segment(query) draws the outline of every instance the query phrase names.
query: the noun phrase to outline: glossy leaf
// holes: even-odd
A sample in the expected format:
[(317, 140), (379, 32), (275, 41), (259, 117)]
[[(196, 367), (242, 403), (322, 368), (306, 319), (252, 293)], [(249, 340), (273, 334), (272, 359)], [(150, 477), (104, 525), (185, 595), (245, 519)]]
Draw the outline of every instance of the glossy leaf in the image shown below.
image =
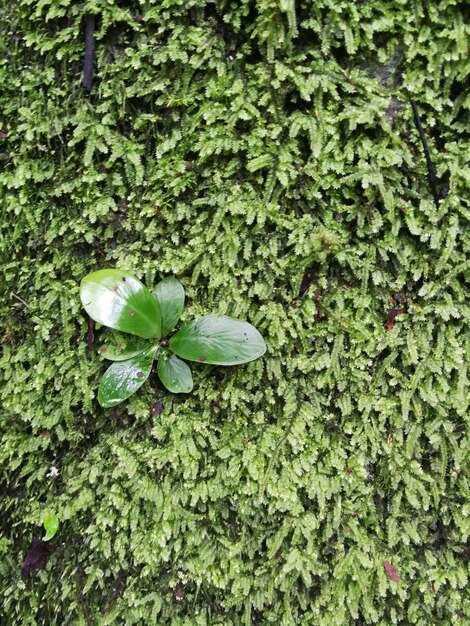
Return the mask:
[(109, 327), (144, 338), (159, 338), (161, 334), (161, 317), (157, 301), (150, 291), (136, 278), (130, 273), (116, 269), (108, 269), (95, 272), (85, 277), (82, 281), (80, 291), (80, 297), (83, 305), (89, 316), (96, 321)]
[(98, 400), (101, 406), (107, 408), (115, 406), (129, 397), (146, 381), (151, 371), (156, 352), (155, 345), (142, 353), (126, 361), (119, 361), (112, 364), (104, 374), (99, 386), (98, 395)]
[(190, 361), (197, 361), (208, 364), (227, 365), (235, 365), (245, 363), (256, 359), (264, 354), (266, 347), (264, 340), (258, 331), (248, 322), (224, 316), (205, 316), (182, 327), (170, 340), (169, 344), (172, 351), (179, 356)]
[(148, 342), (124, 338), (117, 338), (117, 340), (113, 339), (111, 343), (105, 343), (98, 349), (98, 353), (106, 359), (114, 361), (120, 361), (127, 360), (142, 353), (149, 347)]
[(43, 525), (46, 531), (46, 535), (43, 537), (43, 541), (47, 541), (53, 538), (58, 530), (59, 526), (59, 521), (56, 515), (52, 513), (48, 513), (44, 518)]
[(188, 393), (192, 391), (193, 387), (193, 383), (191, 371), (188, 365), (173, 354), (163, 353), (159, 357), (157, 369), (160, 380), (167, 390), (174, 393)]
[(158, 283), (153, 292), (157, 300), (161, 315), (162, 325), (161, 333), (165, 338), (171, 330), (175, 327), (180, 317), (184, 307), (185, 295), (183, 287), (175, 277), (168, 277)]

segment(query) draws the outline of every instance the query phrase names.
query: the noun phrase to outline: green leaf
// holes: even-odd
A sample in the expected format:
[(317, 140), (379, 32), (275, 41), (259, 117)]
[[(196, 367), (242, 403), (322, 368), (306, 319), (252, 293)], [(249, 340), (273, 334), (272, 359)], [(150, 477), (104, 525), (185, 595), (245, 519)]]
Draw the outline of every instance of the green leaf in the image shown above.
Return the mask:
[(258, 331), (250, 324), (244, 321), (224, 316), (205, 316), (182, 327), (170, 340), (169, 345), (172, 351), (179, 356), (187, 360), (203, 362), (207, 364), (228, 365), (242, 364), (256, 359), (264, 354), (266, 347), (264, 340)]
[(180, 282), (175, 277), (168, 277), (159, 282), (156, 286), (153, 292), (157, 300), (161, 314), (162, 322), (162, 336), (166, 337), (171, 330), (175, 327), (180, 317), (184, 307), (185, 296), (184, 289)]
[(99, 354), (106, 359), (114, 361), (122, 361), (127, 360), (145, 351), (148, 347), (148, 342), (141, 342), (138, 340), (127, 340), (127, 338), (116, 338), (118, 339), (110, 343), (103, 344), (98, 350)]
[(108, 269), (95, 272), (85, 277), (81, 282), (80, 297), (83, 305), (89, 316), (96, 321), (109, 327), (144, 338), (161, 338), (161, 317), (157, 301), (150, 291), (136, 278), (130, 273), (116, 269)]
[(129, 397), (146, 381), (151, 371), (153, 362), (157, 351), (157, 347), (153, 346), (140, 354), (135, 356), (128, 360), (113, 363), (104, 374), (101, 380), (98, 392), (98, 400), (101, 406), (107, 408), (115, 406)]
[(159, 357), (158, 364), (158, 375), (163, 385), (170, 391), (174, 393), (188, 393), (192, 391), (193, 387), (193, 383), (191, 371), (188, 365), (173, 354), (164, 353)]
[(59, 526), (59, 521), (56, 515), (52, 513), (47, 513), (44, 518), (43, 525), (46, 531), (46, 535), (43, 537), (43, 541), (47, 541), (53, 538), (58, 530)]

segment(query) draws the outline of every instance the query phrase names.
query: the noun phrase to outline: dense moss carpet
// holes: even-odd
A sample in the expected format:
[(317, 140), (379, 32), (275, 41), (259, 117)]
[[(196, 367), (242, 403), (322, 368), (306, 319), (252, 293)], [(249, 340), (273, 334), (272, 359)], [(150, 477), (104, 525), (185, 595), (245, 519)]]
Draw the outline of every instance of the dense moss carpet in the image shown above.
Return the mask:
[[(134, 0), (4, 0), (0, 4), (0, 297), (1, 363), (0, 386), (0, 621), (1, 625), (322, 626), (413, 624), (424, 626), (468, 623), (470, 611), (467, 586), (468, 486), (468, 290), (470, 232), (468, 228), (469, 4), (462, 0)], [(95, 269), (115, 266), (134, 272), (150, 287), (163, 276), (176, 275), (189, 297), (184, 319), (214, 312), (248, 320), (262, 331), (269, 348), (264, 358), (245, 366), (199, 371), (191, 396), (172, 396), (152, 377), (140, 393), (114, 411), (99, 408), (95, 393), (105, 366), (96, 349), (108, 331), (95, 327), (94, 350), (78, 295), (79, 280)], [(48, 562), (33, 575), (20, 576), (31, 539), (42, 537), (41, 520), (48, 510), (55, 511), (61, 521)], [(435, 199), (410, 100), (415, 101), (435, 171)]]

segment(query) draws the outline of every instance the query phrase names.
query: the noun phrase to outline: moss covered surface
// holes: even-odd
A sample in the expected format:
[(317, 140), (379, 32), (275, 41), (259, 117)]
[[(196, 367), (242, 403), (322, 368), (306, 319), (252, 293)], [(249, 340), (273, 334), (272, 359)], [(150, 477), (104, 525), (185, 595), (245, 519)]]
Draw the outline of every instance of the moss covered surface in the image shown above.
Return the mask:
[[(0, 72), (1, 347), (0, 408), (0, 622), (9, 626), (151, 624), (178, 626), (405, 624), (463, 624), (469, 615), (465, 543), (468, 533), (468, 468), (464, 451), (468, 402), (465, 278), (469, 268), (468, 135), (468, 3), (455, 0), (298, 0), (135, 0), (40, 0), (5, 0), (1, 3)], [(172, 273), (184, 284), (188, 297), (185, 319), (212, 312), (247, 319), (259, 328), (269, 345), (265, 358), (243, 367), (200, 372), (191, 396), (171, 396), (152, 378), (139, 394), (115, 411), (100, 409), (95, 394), (104, 363), (87, 344), (88, 321), (78, 302), (78, 282), (90, 270), (115, 266), (131, 270), (149, 285)], [(48, 565), (34, 577), (20, 578), (21, 566), (32, 537), (41, 537), (41, 515), (50, 508), (62, 521)], [(440, 203), (435, 207), (409, 99), (417, 101), (436, 170)], [(86, 12), (96, 14), (96, 60), (91, 91), (82, 88)], [(95, 347), (108, 331), (95, 328)]]

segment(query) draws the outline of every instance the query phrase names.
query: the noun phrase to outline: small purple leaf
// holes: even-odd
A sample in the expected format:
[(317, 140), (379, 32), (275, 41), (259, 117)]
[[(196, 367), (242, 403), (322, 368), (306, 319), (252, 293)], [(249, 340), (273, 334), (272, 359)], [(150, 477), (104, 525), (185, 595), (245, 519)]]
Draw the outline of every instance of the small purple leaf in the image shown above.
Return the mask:
[(155, 403), (150, 405), (150, 411), (152, 416), (157, 416), (161, 413), (163, 409), (163, 405), (162, 401), (159, 399), (155, 401)]
[(21, 573), (22, 577), (24, 578), (30, 575), (34, 576), (38, 571), (44, 568), (49, 558), (53, 551), (53, 548), (51, 544), (42, 540), (33, 538), (24, 561)]
[(395, 569), (391, 564), (391, 563), (386, 560), (384, 560), (384, 567), (386, 571), (386, 572), (391, 579), (392, 580), (397, 583), (401, 580), (400, 579)]

